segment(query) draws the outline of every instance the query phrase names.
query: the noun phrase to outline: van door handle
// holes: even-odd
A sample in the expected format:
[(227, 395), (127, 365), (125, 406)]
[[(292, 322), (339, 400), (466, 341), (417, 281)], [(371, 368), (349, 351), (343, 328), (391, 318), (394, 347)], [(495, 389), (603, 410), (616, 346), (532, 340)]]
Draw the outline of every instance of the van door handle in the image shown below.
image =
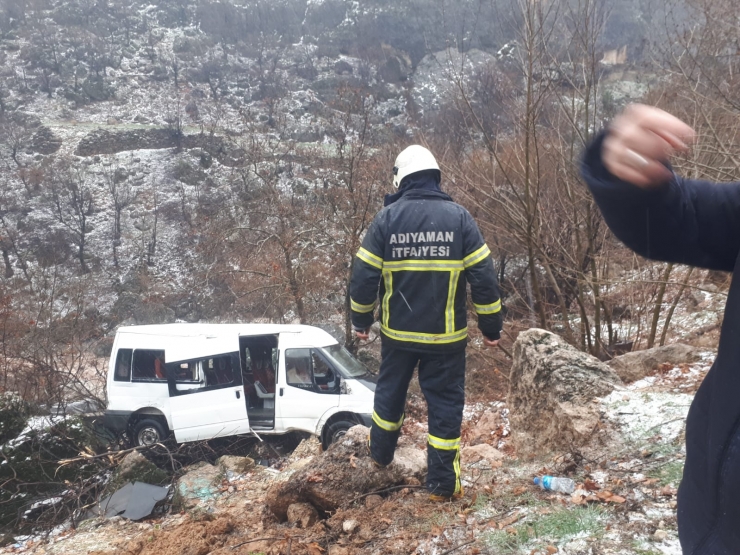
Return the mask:
[(283, 396), (284, 390), (284, 388), (280, 388), (280, 392), (279, 395), (282, 396)]
[(235, 391), (236, 394), (236, 398), (239, 399), (240, 399), (240, 391), (238, 390)]

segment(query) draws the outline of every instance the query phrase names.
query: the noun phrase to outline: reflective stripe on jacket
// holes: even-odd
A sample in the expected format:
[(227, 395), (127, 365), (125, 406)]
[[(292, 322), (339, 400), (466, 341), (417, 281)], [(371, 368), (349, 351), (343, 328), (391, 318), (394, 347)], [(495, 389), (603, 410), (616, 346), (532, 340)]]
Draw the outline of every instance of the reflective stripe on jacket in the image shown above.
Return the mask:
[(473, 303), (478, 316), (479, 328), (488, 339), (498, 339), (502, 325), (501, 302), (490, 251), (471, 215), (442, 191), (426, 190), (407, 191), (401, 199), (380, 211), (371, 224), (355, 259), (350, 289), (352, 320), (355, 329), (366, 329), (373, 323), (375, 309), (380, 298), (379, 319), (384, 340), (398, 342), (400, 347), (452, 349), (465, 347), (467, 336), (466, 285), (470, 282)]

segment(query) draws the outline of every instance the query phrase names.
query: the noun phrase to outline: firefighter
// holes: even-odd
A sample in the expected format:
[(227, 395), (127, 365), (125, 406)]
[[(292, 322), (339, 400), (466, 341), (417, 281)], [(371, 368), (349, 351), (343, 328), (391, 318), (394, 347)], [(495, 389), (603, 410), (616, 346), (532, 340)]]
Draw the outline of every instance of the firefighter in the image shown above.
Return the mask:
[(434, 501), (462, 497), (463, 491), (460, 480), (460, 432), (464, 405), (465, 351), (468, 337), (466, 301), (466, 284), (470, 282), (474, 304), (485, 345), (497, 346), (502, 326), (501, 302), (490, 251), (471, 215), (440, 189), (441, 173), (432, 152), (415, 144), (398, 154), (393, 171), (393, 184), (398, 191), (385, 197), (385, 206), (371, 223), (354, 262), (350, 291), (352, 323), (358, 339), (367, 339), (379, 299), (379, 316), (382, 347), (382, 359), (375, 396), (370, 437), (370, 454), (375, 463), (382, 467), (391, 463), (403, 423), (407, 388), (418, 363), (420, 385), (428, 405), (428, 472), (426, 485)]

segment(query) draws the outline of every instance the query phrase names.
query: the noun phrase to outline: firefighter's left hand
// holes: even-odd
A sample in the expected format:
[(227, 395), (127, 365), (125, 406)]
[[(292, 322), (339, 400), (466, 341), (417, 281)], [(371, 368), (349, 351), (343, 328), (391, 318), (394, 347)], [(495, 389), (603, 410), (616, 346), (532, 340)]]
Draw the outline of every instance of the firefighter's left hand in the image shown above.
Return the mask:
[(485, 337), (483, 339), (485, 347), (486, 346), (491, 347), (493, 348), (498, 346), (499, 342), (499, 340), (491, 340)]
[(369, 338), (369, 330), (365, 329), (367, 330), (355, 330), (356, 336), (358, 339), (363, 340), (368, 340)]

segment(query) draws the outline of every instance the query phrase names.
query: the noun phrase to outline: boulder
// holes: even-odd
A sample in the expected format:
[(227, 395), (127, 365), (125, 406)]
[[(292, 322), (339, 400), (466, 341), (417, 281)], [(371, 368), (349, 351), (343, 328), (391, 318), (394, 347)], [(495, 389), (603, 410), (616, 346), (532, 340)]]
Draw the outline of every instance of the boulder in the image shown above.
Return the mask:
[(374, 494), (365, 497), (365, 507), (369, 509), (373, 509), (373, 508), (378, 506), (383, 503), (383, 499), (380, 495)]
[(297, 525), (300, 528), (306, 529), (311, 527), (318, 521), (319, 517), (318, 513), (314, 506), (308, 503), (296, 503), (290, 505), (287, 510), (287, 521), (291, 524)]
[(240, 475), (250, 472), (255, 466), (255, 462), (252, 458), (247, 457), (224, 455), (217, 460), (217, 464), (225, 474)]
[(468, 463), (476, 463), (484, 460), (488, 462), (492, 468), (494, 468), (502, 466), (502, 459), (504, 458), (504, 454), (497, 449), (487, 444), (479, 444), (474, 446), (469, 446), (463, 447), (461, 452), (462, 460)]
[(396, 449), (392, 465), (401, 469), (407, 476), (414, 477), (422, 477), (426, 475), (427, 471), (427, 453), (415, 447), (405, 446), (401, 446)]
[[(355, 426), (349, 430), (341, 440), (331, 445), (327, 451), (314, 457), (308, 464), (273, 483), (266, 495), (265, 501), (268, 508), (282, 521), (286, 521), (289, 506), (298, 503), (311, 503), (320, 513), (333, 511), (357, 497), (367, 493), (381, 490), (396, 485), (406, 484), (413, 480), (423, 479), (426, 472), (426, 455), (424, 451), (407, 446), (402, 446), (397, 450), (394, 462), (386, 468), (379, 468), (370, 460), (367, 444), (369, 429), (363, 426)], [(423, 457), (424, 465), (420, 464)]]
[(138, 451), (132, 451), (126, 455), (118, 466), (109, 484), (106, 489), (107, 492), (112, 493), (116, 491), (128, 483), (135, 482), (141, 482), (154, 485), (161, 485), (166, 484), (169, 480), (169, 475), (147, 459)]
[(595, 358), (576, 349), (551, 332), (539, 329), (531, 329), (519, 334), (513, 348), (513, 359), (508, 396), (513, 434), (518, 449), (522, 454), (533, 453), (541, 454), (550, 450), (564, 449), (584, 445), (591, 437), (600, 420), (600, 414), (595, 399), (606, 395), (621, 385), (621, 380), (609, 366)]
[(639, 380), (651, 374), (659, 365), (664, 363), (676, 365), (694, 362), (700, 359), (694, 347), (683, 344), (673, 344), (629, 353), (614, 358), (607, 363), (625, 383)]
[(482, 414), (480, 418), (469, 428), (469, 432), (471, 439), (469, 444), (474, 445), (484, 443), (488, 443), (493, 437), (503, 423), (500, 412), (496, 411), (489, 411)]
[(175, 503), (181, 507), (187, 509), (215, 500), (219, 493), (219, 486), (223, 475), (222, 471), (219, 467), (205, 463), (197, 466), (181, 477), (177, 482)]

